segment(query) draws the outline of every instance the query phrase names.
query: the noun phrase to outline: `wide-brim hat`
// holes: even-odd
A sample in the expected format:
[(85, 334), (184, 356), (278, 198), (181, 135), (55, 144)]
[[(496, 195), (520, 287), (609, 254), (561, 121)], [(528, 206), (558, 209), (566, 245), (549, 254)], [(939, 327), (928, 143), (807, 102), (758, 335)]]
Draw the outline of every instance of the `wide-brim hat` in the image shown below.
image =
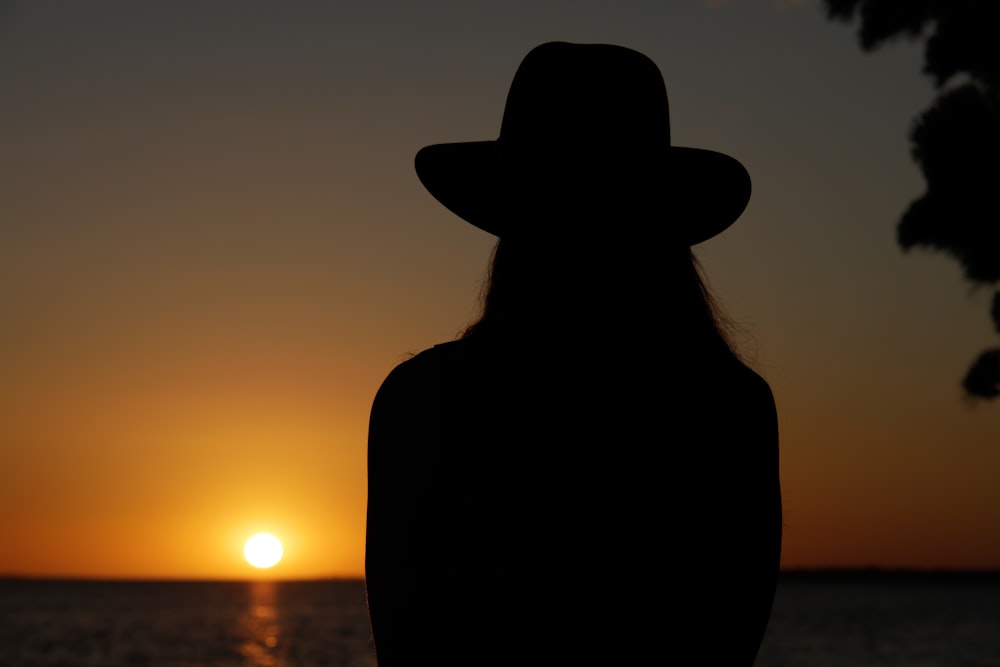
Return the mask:
[(740, 161), (716, 151), (671, 146), (668, 99), (662, 73), (646, 55), (617, 45), (551, 42), (534, 48), (522, 61), (509, 90), (499, 136), (496, 140), (437, 144), (420, 149), (415, 160), (416, 173), (427, 190), (446, 207), (471, 224), (500, 237), (578, 229), (581, 219), (614, 216), (619, 220), (607, 220), (608, 229), (625, 225), (655, 226), (681, 242), (695, 244), (712, 237), (729, 227), (742, 213), (750, 198), (750, 177)]

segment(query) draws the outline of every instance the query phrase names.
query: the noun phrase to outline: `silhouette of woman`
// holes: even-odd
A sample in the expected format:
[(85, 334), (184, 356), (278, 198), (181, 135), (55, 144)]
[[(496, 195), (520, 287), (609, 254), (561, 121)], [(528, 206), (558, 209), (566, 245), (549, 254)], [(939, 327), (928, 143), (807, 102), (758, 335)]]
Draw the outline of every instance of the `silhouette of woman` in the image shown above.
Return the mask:
[(366, 581), (377, 658), (381, 667), (432, 665), (752, 665), (770, 614), (780, 555), (781, 523), (776, 412), (769, 386), (733, 354), (690, 247), (726, 229), (742, 212), (750, 197), (750, 179), (740, 162), (717, 152), (671, 146), (666, 91), (657, 65), (638, 52), (616, 46), (547, 43), (529, 52), (511, 84), (498, 140), (427, 146), (416, 155), (416, 171), (428, 191), (462, 219), (498, 236), (480, 317), (458, 340), (435, 346), (396, 366), (381, 386), (371, 411)]

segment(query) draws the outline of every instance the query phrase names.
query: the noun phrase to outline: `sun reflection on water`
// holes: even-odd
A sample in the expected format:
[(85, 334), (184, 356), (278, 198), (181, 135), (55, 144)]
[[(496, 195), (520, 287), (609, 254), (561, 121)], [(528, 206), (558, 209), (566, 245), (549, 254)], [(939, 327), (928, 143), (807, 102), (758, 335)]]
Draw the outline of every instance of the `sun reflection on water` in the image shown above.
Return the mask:
[(282, 664), (281, 657), (284, 651), (281, 642), (281, 628), (277, 611), (276, 584), (272, 581), (249, 581), (249, 606), (243, 617), (244, 642), (241, 647), (241, 655), (248, 660), (247, 664), (256, 667), (278, 667)]

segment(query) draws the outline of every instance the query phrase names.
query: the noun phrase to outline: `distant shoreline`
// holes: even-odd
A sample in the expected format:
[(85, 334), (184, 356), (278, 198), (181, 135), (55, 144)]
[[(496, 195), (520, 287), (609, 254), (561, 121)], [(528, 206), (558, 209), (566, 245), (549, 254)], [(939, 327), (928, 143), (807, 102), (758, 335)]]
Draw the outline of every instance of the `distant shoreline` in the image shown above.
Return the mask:
[[(931, 582), (977, 583), (1000, 583), (1000, 569), (989, 570), (949, 569), (942, 568), (928, 569), (866, 567), (862, 568), (794, 568), (782, 569), (779, 574), (779, 582), (792, 583), (908, 583)], [(364, 581), (362, 577), (335, 577), (285, 578), (266, 579), (262, 578), (195, 578), (173, 577), (123, 577), (68, 575), (35, 575), (1, 574), (0, 584), (15, 582), (43, 582), (142, 583), (213, 584), (267, 583), (286, 584), (328, 583), (335, 582), (356, 583)]]
[(851, 583), (884, 582), (916, 583), (921, 582), (970, 582), (974, 583), (985, 582), (1000, 583), (1000, 569), (989, 570), (936, 568), (930, 569), (865, 567), (867, 568), (794, 568), (782, 569), (779, 574), (779, 582)]

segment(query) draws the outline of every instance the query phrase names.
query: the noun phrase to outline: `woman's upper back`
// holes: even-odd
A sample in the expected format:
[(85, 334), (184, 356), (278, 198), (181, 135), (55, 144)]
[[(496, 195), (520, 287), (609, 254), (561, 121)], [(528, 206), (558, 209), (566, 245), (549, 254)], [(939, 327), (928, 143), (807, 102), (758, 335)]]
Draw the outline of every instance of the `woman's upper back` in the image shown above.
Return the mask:
[[(373, 406), (370, 447), (369, 569), (393, 568), (392, 559), (406, 559), (406, 567), (423, 575), (385, 596), (403, 595), (423, 610), (419, 618), (445, 621), (453, 629), (434, 651), (465, 651), (505, 632), (517, 634), (521, 647), (567, 655), (572, 639), (590, 638), (587, 651), (621, 649), (622, 633), (636, 658), (662, 652), (665, 640), (684, 655), (720, 649), (706, 634), (730, 636), (734, 650), (755, 651), (769, 611), (780, 550), (780, 507), (774, 403), (765, 381), (734, 359), (713, 361), (696, 373), (690, 359), (671, 365), (653, 360), (640, 369), (631, 351), (604, 351), (585, 358), (505, 350), (467, 340), (437, 346), (401, 364), (385, 381)], [(390, 553), (377, 547), (381, 531), (401, 531), (406, 537)], [(369, 589), (380, 584), (369, 572)], [(397, 510), (378, 509), (396, 502)]]

